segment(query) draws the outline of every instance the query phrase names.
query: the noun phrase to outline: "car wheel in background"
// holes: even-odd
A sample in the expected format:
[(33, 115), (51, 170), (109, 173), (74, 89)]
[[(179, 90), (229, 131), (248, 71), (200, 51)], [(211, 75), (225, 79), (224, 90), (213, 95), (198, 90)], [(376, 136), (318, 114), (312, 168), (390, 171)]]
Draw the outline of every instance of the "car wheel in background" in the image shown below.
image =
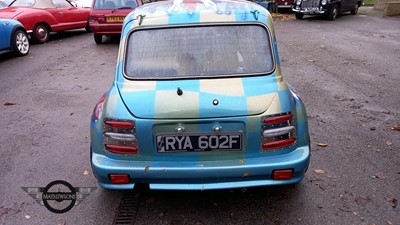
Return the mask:
[(34, 25), (33, 34), (33, 39), (38, 43), (44, 43), (48, 41), (50, 36), (50, 32), (48, 26), (45, 24), (41, 23)]
[(328, 20), (335, 20), (337, 18), (339, 10), (338, 12), (338, 5), (336, 4), (334, 5), (333, 5), (327, 15)]
[(88, 21), (86, 26), (85, 29), (87, 33), (91, 33), (92, 31), (90, 28), (89, 21)]
[(304, 15), (303, 13), (295, 13), (296, 20), (297, 19), (303, 19)]
[(354, 7), (350, 12), (352, 15), (356, 15), (358, 11), (359, 6), (357, 2)]
[(24, 56), (28, 54), (29, 52), (30, 47), (28, 38), (27, 34), (23, 31), (22, 30), (18, 30), (14, 33), (13, 40), (13, 47), (14, 53), (18, 56)]
[(94, 34), (94, 39), (97, 45), (98, 44), (102, 44), (102, 37), (103, 35)]

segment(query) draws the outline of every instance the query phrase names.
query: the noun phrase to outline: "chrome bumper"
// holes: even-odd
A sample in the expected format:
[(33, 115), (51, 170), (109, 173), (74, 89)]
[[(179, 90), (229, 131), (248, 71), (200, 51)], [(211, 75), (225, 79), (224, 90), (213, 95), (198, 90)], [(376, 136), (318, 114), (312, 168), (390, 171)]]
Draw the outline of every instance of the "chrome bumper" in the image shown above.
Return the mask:
[(292, 11), (299, 13), (307, 14), (310, 15), (314, 15), (323, 14), (327, 12), (325, 9), (315, 8), (317, 7), (311, 8), (301, 8), (297, 6), (293, 8)]

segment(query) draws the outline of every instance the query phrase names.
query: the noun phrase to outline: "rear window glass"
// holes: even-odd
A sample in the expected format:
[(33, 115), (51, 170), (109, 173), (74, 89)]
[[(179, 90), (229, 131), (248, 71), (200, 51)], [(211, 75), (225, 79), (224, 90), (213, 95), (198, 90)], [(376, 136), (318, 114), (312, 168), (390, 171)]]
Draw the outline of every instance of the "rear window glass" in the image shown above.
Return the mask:
[(128, 38), (125, 66), (125, 75), (134, 79), (164, 79), (173, 78), (223, 76), (267, 73), (271, 73), (274, 68), (273, 58), (270, 43), (269, 33), (264, 27), (256, 25), (217, 25), (213, 26), (180, 27), (151, 29), (146, 29), (134, 31)]
[(94, 9), (126, 9), (139, 7), (136, 1), (128, 0), (95, 0)]

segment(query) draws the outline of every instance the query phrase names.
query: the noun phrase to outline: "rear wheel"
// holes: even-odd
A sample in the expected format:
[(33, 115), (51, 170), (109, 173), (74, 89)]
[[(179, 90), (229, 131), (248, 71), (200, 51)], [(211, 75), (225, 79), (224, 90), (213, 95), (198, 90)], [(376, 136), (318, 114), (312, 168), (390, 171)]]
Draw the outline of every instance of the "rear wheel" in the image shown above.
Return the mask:
[(337, 18), (338, 14), (338, 5), (336, 4), (334, 5), (333, 5), (328, 13), (327, 17), (329, 21), (330, 20), (335, 20)]
[(28, 54), (29, 52), (30, 47), (28, 38), (27, 34), (23, 31), (22, 30), (18, 30), (14, 33), (13, 42), (14, 53), (18, 56), (24, 56)]
[(356, 4), (352, 10), (349, 12), (353, 15), (356, 15), (358, 11), (359, 6), (357, 2)]
[(33, 31), (33, 39), (38, 43), (44, 43), (48, 41), (50, 36), (50, 31), (47, 25), (42, 23), (35, 25)]
[(295, 13), (296, 20), (297, 19), (302, 19), (304, 16), (304, 14), (302, 13)]
[(94, 34), (94, 39), (97, 45), (98, 44), (102, 44), (102, 37), (103, 35)]

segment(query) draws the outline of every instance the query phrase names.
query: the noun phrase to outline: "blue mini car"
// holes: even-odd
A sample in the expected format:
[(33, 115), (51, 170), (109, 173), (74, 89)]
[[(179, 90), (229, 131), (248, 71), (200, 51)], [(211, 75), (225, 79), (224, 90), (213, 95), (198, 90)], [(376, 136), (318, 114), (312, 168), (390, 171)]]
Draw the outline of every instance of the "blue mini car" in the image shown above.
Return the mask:
[(28, 54), (30, 47), (28, 37), (25, 29), (21, 23), (15, 20), (9, 19), (0, 19), (0, 53), (10, 52), (14, 52), (15, 55), (20, 56), (24, 56)]
[(203, 190), (291, 184), (299, 182), (303, 179), (310, 161), (310, 142), (305, 107), (297, 94), (282, 77), (272, 18), (266, 9), (249, 1), (213, 0), (186, 1), (178, 0), (152, 3), (137, 8), (125, 18), (123, 26), (114, 82), (95, 106), (91, 120), (91, 163), (93, 171), (101, 187), (108, 189), (133, 189), (135, 184), (144, 183), (149, 185), (150, 189)]

